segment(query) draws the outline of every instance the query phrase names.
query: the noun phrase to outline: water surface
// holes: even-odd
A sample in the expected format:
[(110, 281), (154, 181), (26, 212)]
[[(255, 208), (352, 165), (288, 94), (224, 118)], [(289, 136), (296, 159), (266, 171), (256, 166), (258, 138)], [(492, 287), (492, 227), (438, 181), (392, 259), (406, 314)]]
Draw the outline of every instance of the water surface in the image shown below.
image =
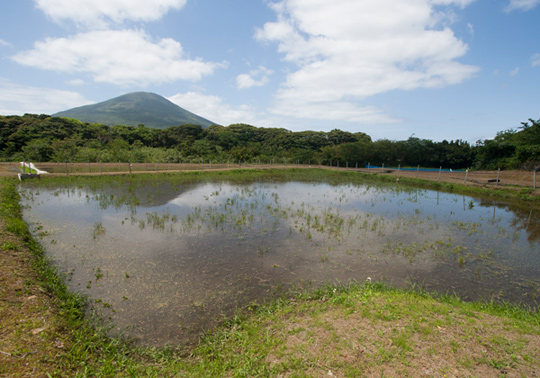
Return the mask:
[(163, 183), (132, 187), (113, 186), (97, 191), (82, 187), (48, 189), (22, 188), (26, 206), (24, 214), (42, 240), (48, 254), (69, 277), (69, 287), (89, 295), (96, 308), (115, 325), (115, 332), (126, 331), (146, 345), (186, 344), (240, 307), (281, 294), (291, 286), (308, 287), (327, 282), (381, 280), (400, 287), (417, 284), (431, 291), (456, 293), (466, 299), (495, 299), (535, 305), (540, 283), (539, 213), (530, 208), (427, 190), (398, 188), (389, 186), (293, 182), (264, 182), (237, 184), (222, 181), (184, 184)]

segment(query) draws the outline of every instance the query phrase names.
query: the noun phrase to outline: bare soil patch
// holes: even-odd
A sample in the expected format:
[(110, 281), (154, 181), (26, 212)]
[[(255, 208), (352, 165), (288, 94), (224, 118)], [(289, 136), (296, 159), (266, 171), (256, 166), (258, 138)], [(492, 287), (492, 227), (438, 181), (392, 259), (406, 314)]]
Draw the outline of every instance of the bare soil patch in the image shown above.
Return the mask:
[(483, 313), (459, 310), (450, 305), (430, 300), (410, 298), (411, 303), (382, 296), (366, 302), (359, 301), (353, 307), (329, 306), (325, 310), (298, 316), (290, 316), (281, 325), (268, 324), (269, 332), (280, 338), (285, 346), (278, 353), (268, 356), (268, 363), (277, 366), (297, 361), (308, 367), (308, 376), (323, 377), (450, 377), (540, 377), (540, 338), (538, 326), (533, 329), (522, 328), (521, 322)]
[[(410, 171), (390, 169), (391, 170), (374, 169), (370, 169), (369, 172), (374, 173), (395, 175), (396, 178), (401, 177), (416, 178), (434, 181), (438, 181), (457, 184), (461, 184), (489, 188), (510, 188), (523, 189), (525, 188), (533, 190), (536, 186), (536, 193), (540, 195), (540, 174), (536, 175), (537, 182), (535, 186), (535, 177), (534, 172), (517, 170), (499, 171), (471, 171), (467, 173), (466, 171), (457, 171), (451, 172), (443, 171), (440, 173), (437, 171)], [(368, 169), (362, 169), (363, 172), (368, 172)]]
[(51, 372), (55, 370), (55, 361), (65, 348), (68, 338), (68, 332), (59, 326), (58, 317), (55, 313), (54, 299), (44, 290), (32, 265), (33, 257), (22, 241), (17, 237), (6, 231), (4, 220), (0, 218), (0, 372), (0, 377), (46, 377), (46, 372)]

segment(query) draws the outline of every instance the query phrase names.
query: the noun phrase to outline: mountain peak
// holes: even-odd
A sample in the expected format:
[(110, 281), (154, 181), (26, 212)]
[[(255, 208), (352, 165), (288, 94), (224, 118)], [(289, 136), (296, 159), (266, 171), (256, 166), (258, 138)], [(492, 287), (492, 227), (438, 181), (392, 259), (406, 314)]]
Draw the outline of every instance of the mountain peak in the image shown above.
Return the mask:
[(53, 114), (56, 117), (62, 117), (78, 119), (83, 122), (96, 123), (100, 123), (108, 125), (122, 125), (135, 126), (142, 124), (148, 127), (161, 129), (182, 124), (194, 124), (199, 125), (205, 128), (210, 126), (215, 123), (208, 120), (186, 110), (157, 94), (148, 92), (134, 92), (122, 95), (109, 100), (91, 105), (82, 106)]

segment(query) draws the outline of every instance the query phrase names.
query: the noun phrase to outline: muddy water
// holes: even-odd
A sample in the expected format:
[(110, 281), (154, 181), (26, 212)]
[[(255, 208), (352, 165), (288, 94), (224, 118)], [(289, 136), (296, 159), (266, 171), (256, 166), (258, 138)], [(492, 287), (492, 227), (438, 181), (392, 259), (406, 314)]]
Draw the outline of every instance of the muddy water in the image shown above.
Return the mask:
[(329, 282), (381, 280), (397, 286), (421, 285), (430, 291), (454, 292), (466, 299), (497, 299), (536, 305), (536, 295), (540, 294), (540, 214), (528, 208), (432, 191), (412, 189), (406, 190), (380, 186), (332, 185), (325, 183), (263, 182), (244, 185), (217, 182), (184, 185), (160, 184), (126, 191), (117, 187), (96, 192), (84, 188), (54, 189), (20, 189), (26, 202), (25, 217), (53, 260), (68, 275), (70, 288), (89, 295), (95, 309), (114, 324), (113, 332), (125, 332), (147, 345), (181, 344), (189, 342), (240, 307), (281, 294), (293, 285), (307, 287)]

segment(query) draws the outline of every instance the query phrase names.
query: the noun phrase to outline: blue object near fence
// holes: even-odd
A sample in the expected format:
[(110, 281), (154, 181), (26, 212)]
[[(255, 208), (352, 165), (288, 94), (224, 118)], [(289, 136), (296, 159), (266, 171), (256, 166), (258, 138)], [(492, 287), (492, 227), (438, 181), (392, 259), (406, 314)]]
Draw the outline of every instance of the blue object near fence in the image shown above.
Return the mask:
[(412, 171), (434, 172), (440, 172), (438, 171), (447, 172), (465, 172), (466, 170), (441, 169), (437, 168), (409, 168), (385, 167), (369, 165), (364, 166), (368, 169), (389, 169), (393, 170)]

